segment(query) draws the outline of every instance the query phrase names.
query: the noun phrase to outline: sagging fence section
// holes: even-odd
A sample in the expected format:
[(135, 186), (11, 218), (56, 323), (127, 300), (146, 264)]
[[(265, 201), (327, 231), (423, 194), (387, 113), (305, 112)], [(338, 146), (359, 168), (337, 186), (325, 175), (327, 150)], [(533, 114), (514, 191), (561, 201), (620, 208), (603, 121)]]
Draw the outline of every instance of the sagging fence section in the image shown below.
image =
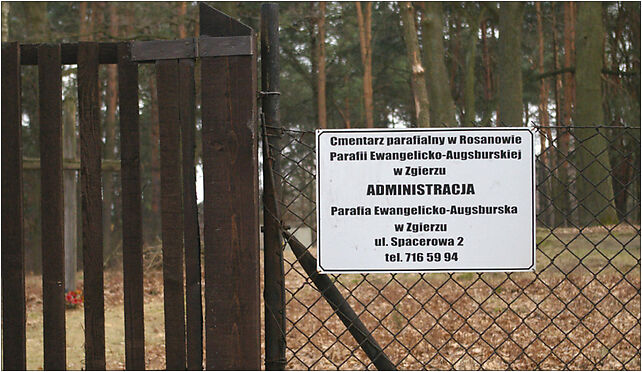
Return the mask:
[[(66, 366), (64, 209), (61, 69), (64, 64), (77, 64), (84, 292), (85, 369), (105, 370), (105, 322), (101, 177), (102, 143), (99, 91), (99, 65), (118, 64), (118, 82), (122, 194), (124, 306), (126, 369), (146, 369), (143, 300), (143, 257), (138, 70), (140, 63), (154, 63), (159, 105), (161, 184), (161, 208), (166, 367), (173, 370), (203, 369), (203, 326), (205, 330), (207, 369), (260, 369), (257, 135), (255, 31), (208, 6), (200, 4), (200, 38), (174, 41), (21, 45), (17, 43), (2, 43), (2, 285), (3, 369), (26, 369), (25, 261), (23, 231), (21, 65), (38, 65), (38, 98), (42, 220), (44, 369), (64, 370)], [(195, 61), (200, 58), (204, 193), (205, 324), (201, 296), (201, 251), (195, 184)]]
[[(640, 129), (617, 126), (534, 127), (539, 144), (537, 154), (537, 270), (532, 273), (361, 274), (311, 275), (306, 266), (315, 265), (315, 136), (312, 130), (279, 127), (278, 122), (266, 120), (264, 138), (266, 164), (269, 168), (264, 178), (266, 184), (264, 201), (265, 225), (273, 224), (283, 236), (283, 240), (266, 238), (265, 255), (282, 254), (283, 271), (270, 278), (266, 271), (265, 285), (283, 283), (283, 309), (266, 301), (266, 314), (286, 314), (281, 333), (266, 339), (266, 350), (285, 344), (280, 366), (290, 369), (359, 369), (386, 368), (383, 357), (399, 369), (640, 369)], [(367, 331), (360, 339), (354, 322), (344, 322), (350, 311), (345, 311), (344, 301)], [(304, 231), (309, 235), (309, 244), (300, 244), (304, 239), (295, 237)], [(270, 248), (267, 244), (281, 244), (279, 249)], [(381, 349), (368, 351), (374, 344)]]

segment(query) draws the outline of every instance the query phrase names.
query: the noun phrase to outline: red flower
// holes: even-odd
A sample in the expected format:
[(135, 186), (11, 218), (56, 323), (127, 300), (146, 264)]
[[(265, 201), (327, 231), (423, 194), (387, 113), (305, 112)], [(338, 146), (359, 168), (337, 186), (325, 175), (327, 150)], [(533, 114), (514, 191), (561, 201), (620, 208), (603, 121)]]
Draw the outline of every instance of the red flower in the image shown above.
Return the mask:
[(77, 290), (73, 291), (70, 291), (65, 294), (65, 300), (67, 304), (68, 307), (75, 307), (82, 304), (84, 298), (81, 290)]

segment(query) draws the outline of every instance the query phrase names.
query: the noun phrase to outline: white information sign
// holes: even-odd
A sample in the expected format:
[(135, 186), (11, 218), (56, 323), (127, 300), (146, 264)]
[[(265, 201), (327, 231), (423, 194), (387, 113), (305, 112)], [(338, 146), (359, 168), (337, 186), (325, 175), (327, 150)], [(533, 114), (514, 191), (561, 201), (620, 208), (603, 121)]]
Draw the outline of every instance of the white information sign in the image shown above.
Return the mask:
[(535, 269), (535, 175), (533, 133), (527, 128), (485, 128), (463, 129), (444, 129), (318, 130), (316, 134), (317, 156), (317, 223), (318, 270), (327, 273), (371, 272), (531, 271)]

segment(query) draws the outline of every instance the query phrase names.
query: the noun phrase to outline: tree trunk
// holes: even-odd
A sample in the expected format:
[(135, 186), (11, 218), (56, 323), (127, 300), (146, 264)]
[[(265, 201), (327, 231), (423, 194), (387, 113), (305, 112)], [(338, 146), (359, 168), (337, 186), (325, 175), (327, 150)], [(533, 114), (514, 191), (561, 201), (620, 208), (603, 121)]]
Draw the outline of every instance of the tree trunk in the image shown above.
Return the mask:
[[(41, 243), (42, 239), (41, 228), (41, 199), (40, 195), (41, 185), (40, 172), (23, 172), (23, 189), (32, 191), (24, 193), (24, 221), (25, 257), (33, 258), (27, 261), (27, 270), (31, 269), (40, 273), (42, 269), (42, 256)], [(29, 68), (22, 68), (22, 84), (31, 82), (31, 89), (22, 89), (22, 110), (28, 118), (28, 131), (23, 130), (23, 156), (39, 156), (39, 139), (40, 121), (37, 104), (38, 100), (37, 71)], [(22, 2), (24, 13), (23, 22), (29, 25), (29, 32), (23, 35), (16, 33), (12, 35), (14, 40), (18, 39), (22, 42), (41, 42), (49, 39), (47, 23), (46, 3), (36, 2)], [(18, 3), (10, 3), (10, 9), (13, 13)], [(7, 2), (2, 2), (3, 7)], [(33, 104), (25, 104), (29, 101)]]
[[(88, 17), (88, 11), (87, 2), (80, 2), (78, 10), (79, 25), (78, 32), (78, 41), (86, 41), (91, 40), (92, 35), (91, 34), (93, 29)], [(77, 238), (80, 242), (76, 245), (77, 249), (76, 250), (75, 266), (77, 270), (83, 269), (83, 261), (82, 230), (82, 223), (76, 223), (76, 234)], [(76, 211), (77, 221), (82, 221), (82, 203), (75, 202), (77, 203)], [(81, 200), (81, 192), (80, 187), (76, 187), (76, 200)], [(76, 146), (76, 152), (75, 157), (79, 158), (79, 146)], [(76, 182), (79, 182), (79, 176), (78, 178)]]
[(492, 94), (493, 90), (493, 83), (490, 59), (490, 54), (488, 49), (487, 32), (487, 21), (483, 21), (481, 25), (482, 47), (482, 59), (484, 67), (484, 87), (485, 109), (482, 120), (482, 125), (487, 126), (490, 124), (493, 108), (492, 102), (493, 98)]
[[(64, 193), (64, 236), (65, 258), (65, 291), (71, 291), (76, 289), (77, 252), (78, 244), (78, 235), (77, 216), (78, 206), (77, 197), (78, 193), (77, 178), (77, 171), (72, 169), (66, 169), (63, 171)], [(63, 105), (63, 159), (76, 160), (77, 143), (76, 126), (76, 103), (72, 96), (64, 98)]]
[[(351, 121), (350, 114), (351, 116), (350, 103), (350, 98), (347, 94), (344, 99), (344, 105), (343, 109), (337, 106), (336, 108), (341, 117), (344, 124), (344, 128), (348, 129), (351, 128)], [(344, 86), (348, 86), (349, 80), (349, 76), (344, 74), (343, 82)]]
[[(630, 70), (639, 72), (641, 67), (641, 61), (639, 56), (641, 55), (641, 40), (640, 36), (641, 28), (640, 2), (626, 2), (622, 5), (625, 7), (627, 13), (627, 17), (630, 21), (630, 35), (632, 42), (632, 54), (638, 58), (631, 58), (630, 63)], [(641, 91), (639, 74), (638, 72), (638, 77), (635, 81), (632, 88), (633, 88), (631, 93), (635, 102), (640, 102), (641, 99), (640, 94)], [(640, 208), (636, 208), (639, 214)]]
[(499, 103), (498, 121), (503, 125), (508, 126), (523, 126), (522, 107), (523, 107), (522, 92), (522, 80), (521, 63), (522, 59), (521, 46), (521, 33), (523, 17), (523, 3), (511, 2), (502, 2), (500, 6), (499, 15), (499, 57), (498, 61), (499, 79), (498, 97)]
[(421, 52), (417, 35), (415, 10), (410, 2), (400, 2), (403, 31), (407, 53), (408, 63), (411, 68), (411, 73), (410, 80), (416, 119), (418, 127), (429, 127), (430, 123), (429, 108), (430, 110), (428, 95), (425, 80), (425, 71), (422, 65), (421, 56)]
[(10, 7), (10, 3), (5, 1), (1, 3), (2, 19), (2, 34), (1, 41), (6, 43), (9, 39), (9, 21)]
[[(596, 129), (575, 129), (578, 142), (576, 146), (578, 172), (582, 173), (577, 177), (577, 192), (578, 196), (580, 224), (584, 226), (594, 223), (603, 224), (613, 224), (618, 222), (613, 200), (613, 191), (610, 174), (611, 168), (608, 153), (608, 144), (603, 131), (596, 135)], [(602, 105), (601, 78), (603, 48), (602, 39), (603, 35), (602, 12), (602, 3), (581, 3), (578, 10), (578, 15), (576, 69), (576, 94), (577, 98), (574, 124), (584, 126), (602, 124), (604, 116)]]
[[(557, 150), (554, 154), (555, 158), (555, 169), (556, 177), (553, 177), (552, 194), (552, 199), (554, 215), (554, 226), (567, 226), (571, 216), (570, 204), (569, 175), (569, 164), (568, 160), (570, 141), (570, 134), (568, 129), (563, 127), (566, 125), (561, 114), (562, 110), (560, 98), (560, 91), (562, 87), (561, 74), (556, 74), (554, 80), (554, 91), (556, 119), (556, 130)], [(552, 8), (553, 34), (553, 70), (559, 69), (559, 57), (557, 27), (555, 5), (551, 4)]]
[[(633, 191), (632, 185), (635, 183), (634, 155), (635, 151), (635, 147), (627, 134), (623, 136), (614, 140), (609, 147), (609, 154), (612, 167), (612, 182), (615, 206), (617, 211), (618, 220), (622, 221), (629, 220), (632, 214), (628, 205), (629, 194), (636, 195)], [(618, 133), (616, 129), (615, 133)]]
[(361, 2), (356, 2), (360, 41), (360, 47), (363, 70), (363, 83), (364, 107), (366, 123), (366, 127), (370, 128), (374, 128), (374, 117), (372, 69), (372, 48), (371, 44), (372, 38), (371, 28), (372, 12), (372, 2), (365, 2), (365, 15), (362, 11)]
[[(310, 63), (311, 67), (310, 72), (310, 77), (309, 81), (313, 95), (313, 100), (316, 104), (312, 105), (314, 112), (314, 117), (318, 119), (319, 115), (318, 108), (318, 102), (319, 96), (318, 87), (318, 65), (320, 50), (319, 51), (318, 34), (316, 29), (318, 21), (315, 16), (308, 17), (307, 29), (310, 39), (311, 52), (310, 55)], [(311, 2), (308, 3), (310, 14), (316, 14), (315, 4)]]
[[(574, 19), (572, 2), (564, 2), (564, 68), (571, 68), (573, 65), (573, 57), (575, 53), (574, 48)], [(564, 88), (563, 89), (564, 97), (563, 114), (565, 125), (570, 126), (572, 121), (572, 112), (574, 104), (574, 73), (568, 72), (563, 75)]]
[(480, 27), (485, 15), (485, 8), (482, 8), (476, 16), (472, 16), (468, 18), (469, 28), (468, 42), (469, 42), (466, 53), (465, 67), (464, 96), (464, 105), (465, 103), (464, 115), (462, 121), (462, 126), (474, 126), (476, 121), (476, 105), (475, 84), (476, 78), (475, 73), (477, 37)]
[[(344, 100), (344, 108), (342, 116), (344, 123), (345, 128), (348, 129), (352, 127), (351, 123), (350, 112), (351, 112), (350, 107), (350, 103), (349, 98), (347, 95)], [(346, 80), (346, 85), (347, 83), (347, 78)]]
[[(461, 40), (460, 35), (460, 22), (457, 11), (451, 17), (450, 27), (448, 27), (448, 31), (444, 31), (444, 35), (448, 32), (449, 42), (446, 44), (450, 52), (451, 56), (449, 65), (446, 65), (448, 71), (450, 92), (454, 102), (455, 112), (456, 113), (458, 107), (462, 107), (461, 102), (456, 101), (461, 101), (461, 97), (457, 96), (457, 82), (455, 78), (458, 74), (459, 67), (463, 60), (460, 55), (461, 46), (460, 45)], [(447, 19), (443, 14), (443, 2), (442, 5), (442, 19)], [(446, 57), (446, 53), (444, 53), (444, 58)], [(463, 63), (465, 63), (464, 59)]]
[[(105, 99), (106, 111), (106, 116), (104, 125), (105, 137), (104, 151), (103, 158), (107, 160), (111, 160), (115, 159), (116, 141), (115, 135), (116, 127), (117, 85), (117, 74), (116, 65), (111, 64), (107, 66), (107, 87)], [(108, 171), (103, 173), (103, 234), (104, 254), (107, 259), (112, 256), (115, 246), (114, 242), (115, 224), (115, 220), (112, 216), (114, 212), (112, 210), (115, 204), (115, 185), (113, 172)], [(116, 3), (110, 2), (108, 7), (110, 20), (109, 27), (109, 35), (111, 39), (118, 36), (118, 17)]]
[(150, 243), (157, 239), (160, 233), (160, 169), (159, 114), (155, 74), (151, 74), (149, 81), (150, 97), (151, 106), (150, 129), (151, 181), (151, 218), (147, 238)]
[[(549, 126), (548, 103), (548, 88), (547, 79), (540, 79), (540, 86), (538, 110), (539, 122), (540, 129), (539, 133), (540, 141), (540, 153), (539, 158), (542, 165), (547, 172), (552, 169), (549, 154), (548, 147), (547, 142), (552, 145), (552, 140)], [(544, 42), (541, 3), (535, 2), (537, 21), (538, 49), (538, 71), (541, 75), (544, 71)], [(545, 197), (540, 198), (543, 204), (542, 210), (546, 211), (542, 218), (548, 227), (553, 224), (553, 212), (551, 208), (547, 208), (551, 197), (551, 183), (549, 178), (542, 184), (542, 193)]]
[[(612, 182), (618, 219), (622, 221), (629, 220), (632, 215), (629, 210), (629, 194), (638, 195), (634, 191), (635, 178), (634, 161), (635, 145), (630, 136), (626, 135), (614, 137), (609, 147), (609, 152), (612, 169)], [(613, 37), (609, 37), (609, 33), (605, 31), (604, 40), (610, 41), (610, 59), (605, 52), (604, 59), (607, 63), (604, 67), (610, 70), (618, 70), (619, 66), (626, 65), (628, 71), (634, 70), (629, 58), (623, 56), (619, 57), (617, 52), (618, 46), (622, 43), (624, 25), (625, 20), (631, 21), (622, 4), (617, 5), (617, 21), (612, 32)], [(627, 124), (627, 119), (623, 117), (621, 109), (616, 105), (612, 105), (612, 100), (607, 99), (605, 107), (610, 126), (621, 127)], [(626, 89), (621, 78), (617, 76), (607, 76), (607, 81), (605, 85), (606, 94), (615, 96), (623, 93)], [(624, 134), (619, 130), (614, 130), (613, 134)]]
[(187, 10), (187, 2), (183, 1), (181, 1), (178, 5), (178, 29), (179, 39), (183, 39), (187, 37), (187, 33), (185, 23), (185, 18)]
[(456, 125), (454, 105), (444, 59), (443, 30), (443, 23), (442, 4), (439, 2), (429, 2), (422, 4), (426, 7), (422, 18), (422, 26), (424, 61), (427, 73), (427, 83), (429, 91), (430, 113), (431, 125), (435, 127), (452, 126)]
[[(133, 35), (134, 33), (135, 17), (135, 8), (133, 7), (126, 7), (126, 25), (125, 32), (129, 35)], [(197, 29), (198, 27), (198, 22), (197, 24)]]
[[(546, 147), (546, 140), (551, 140), (550, 128), (548, 109), (548, 85), (546, 79), (540, 79), (539, 103), (538, 108), (539, 120), (539, 124), (542, 129), (540, 139), (541, 139), (540, 150), (542, 160), (545, 165), (548, 166)], [(541, 5), (538, 1), (535, 4), (536, 9), (537, 23), (538, 47), (538, 71), (540, 74), (544, 73), (544, 46), (543, 27)]]
[(92, 32), (93, 36), (90, 40), (102, 40), (104, 36), (104, 18), (105, 6), (104, 2), (91, 2), (91, 12), (90, 23), (92, 28)]
[(464, 93), (464, 114), (462, 120), (462, 126), (468, 127), (470, 126), (474, 126), (476, 119), (475, 104), (475, 56), (477, 27), (470, 31), (469, 40), (469, 44), (466, 51), (465, 66)]
[(47, 17), (47, 2), (33, 2), (25, 2), (23, 5), (27, 22), (29, 25), (29, 31), (25, 40), (25, 42), (45, 42), (49, 41), (49, 29)]
[(87, 10), (87, 2), (84, 1), (79, 3), (79, 27), (78, 40), (83, 41), (88, 40), (88, 33)]
[(318, 120), (319, 128), (327, 128), (326, 92), (326, 61), (325, 38), (325, 27), (326, 3), (322, 1), (323, 2), (319, 2), (319, 16), (317, 20), (318, 32), (318, 36), (317, 40), (318, 46), (318, 57), (317, 92)]

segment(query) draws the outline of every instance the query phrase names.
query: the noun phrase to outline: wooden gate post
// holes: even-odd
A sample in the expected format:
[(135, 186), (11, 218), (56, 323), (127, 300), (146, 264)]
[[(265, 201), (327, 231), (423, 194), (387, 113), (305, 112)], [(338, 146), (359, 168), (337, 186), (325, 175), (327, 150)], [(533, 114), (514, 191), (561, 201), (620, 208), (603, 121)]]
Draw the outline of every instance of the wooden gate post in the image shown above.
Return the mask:
[(2, 189), (1, 214), (2, 212), (1, 257), (2, 283), (2, 342), (3, 360), (2, 369), (7, 370), (26, 370), (26, 323), (23, 218), (22, 206), (23, 200), (22, 180), (21, 121), (21, 109), (20, 48), (17, 42), (2, 44), (2, 103), (1, 107), (2, 159), (1, 175)]
[[(259, 272), (258, 190), (256, 75), (256, 51), (251, 55), (201, 58), (202, 120), (204, 200), (205, 303), (206, 307), (206, 369), (260, 369), (260, 305)], [(217, 37), (222, 36), (250, 36), (255, 40), (254, 30), (202, 3), (200, 7), (200, 27), (201, 35)]]

